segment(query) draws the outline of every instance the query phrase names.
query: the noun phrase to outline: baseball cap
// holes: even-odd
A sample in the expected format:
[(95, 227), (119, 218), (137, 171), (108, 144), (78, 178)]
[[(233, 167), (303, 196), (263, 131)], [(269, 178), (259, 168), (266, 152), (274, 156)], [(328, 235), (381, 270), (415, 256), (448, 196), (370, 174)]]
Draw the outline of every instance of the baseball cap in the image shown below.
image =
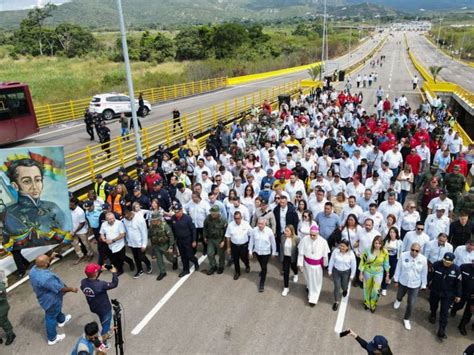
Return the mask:
[(102, 206), (102, 208), (103, 210), (108, 209), (111, 207), (108, 203), (104, 203)]
[(261, 164), (258, 162), (256, 162), (254, 166), (255, 168), (260, 167), (261, 167)]
[(88, 200), (84, 202), (83, 207), (85, 208), (89, 208), (93, 206), (94, 202), (92, 200)]
[(162, 213), (158, 212), (153, 212), (151, 215), (150, 219), (151, 221), (162, 220), (163, 218), (163, 217)]
[(451, 261), (450, 262), (454, 261), (455, 257), (455, 254), (451, 252), (447, 252), (446, 254), (445, 252), (443, 259), (447, 261)]
[(141, 186), (139, 185), (135, 185), (133, 190), (136, 191), (141, 191)]
[(182, 205), (180, 203), (176, 203), (178, 204), (173, 205), (172, 210), (175, 211), (180, 211), (182, 209)]
[(125, 168), (124, 167), (120, 167), (118, 170), (118, 172), (122, 172), (122, 173), (126, 172)]
[(288, 164), (284, 161), (283, 161), (279, 163), (281, 164), (279, 165), (285, 166)]
[(445, 211), (445, 208), (441, 205), (440, 205), (436, 207), (436, 211)]
[(386, 348), (388, 347), (388, 343), (387, 339), (384, 336), (378, 335), (374, 337), (374, 338), (371, 342), (367, 344), (367, 349), (369, 352), (373, 352), (377, 350), (381, 350)]
[(96, 179), (102, 179), (103, 178), (102, 174), (96, 174), (95, 178), (96, 176)]
[(265, 183), (264, 186), (264, 188), (271, 188), (271, 184), (269, 183)]
[(141, 156), (137, 156), (136, 160), (143, 160), (143, 158)]
[(163, 179), (156, 179), (158, 180), (154, 181), (154, 186), (156, 186), (161, 185), (163, 181), (161, 180)]
[(445, 189), (441, 189), (440, 192), (440, 194), (447, 194), (447, 190)]
[(210, 212), (219, 212), (220, 210), (219, 206), (215, 205), (214, 205), (210, 208)]
[(271, 169), (267, 169), (266, 172), (267, 174), (271, 174), (269, 173), (273, 174), (273, 170)]
[(100, 265), (94, 263), (90, 263), (86, 265), (85, 269), (85, 273), (87, 276), (91, 276), (96, 273), (102, 269)]

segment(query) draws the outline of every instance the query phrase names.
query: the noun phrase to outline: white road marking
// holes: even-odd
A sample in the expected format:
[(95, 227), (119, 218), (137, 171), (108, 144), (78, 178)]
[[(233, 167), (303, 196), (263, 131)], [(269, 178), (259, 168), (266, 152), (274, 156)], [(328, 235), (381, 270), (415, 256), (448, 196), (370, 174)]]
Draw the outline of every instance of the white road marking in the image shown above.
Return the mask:
[[(139, 323), (131, 332), (132, 335), (138, 335), (152, 319), (159, 311), (163, 307), (194, 272), (194, 265), (190, 270), (189, 274), (183, 277), (164, 295), (152, 309)], [(199, 258), (198, 263), (200, 264), (208, 257), (205, 255), (203, 255)]]
[[(391, 84), (389, 84), (388, 87), (389, 90), (391, 88)], [(391, 81), (391, 80), (390, 79), (390, 81)]]
[(345, 316), (347, 308), (351, 287), (351, 282), (349, 282), (347, 293), (346, 297), (343, 297), (340, 305), (338, 314), (335, 327), (334, 330), (337, 334), (338, 333), (342, 332), (344, 323)]

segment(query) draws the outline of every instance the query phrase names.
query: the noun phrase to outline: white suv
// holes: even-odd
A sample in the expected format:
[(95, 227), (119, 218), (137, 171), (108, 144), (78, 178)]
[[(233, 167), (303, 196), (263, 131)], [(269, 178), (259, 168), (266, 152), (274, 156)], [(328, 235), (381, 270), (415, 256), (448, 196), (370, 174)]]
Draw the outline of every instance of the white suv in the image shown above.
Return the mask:
[[(113, 119), (117, 115), (122, 113), (131, 114), (130, 100), (129, 96), (121, 94), (115, 93), (109, 93), (105, 94), (95, 95), (90, 102), (89, 111), (93, 113), (97, 113), (102, 114), (105, 120), (109, 120)], [(151, 105), (148, 100), (144, 100), (144, 108), (142, 113), (141, 113), (144, 118), (151, 110)], [(138, 103), (138, 99), (135, 99), (137, 112), (139, 107)]]

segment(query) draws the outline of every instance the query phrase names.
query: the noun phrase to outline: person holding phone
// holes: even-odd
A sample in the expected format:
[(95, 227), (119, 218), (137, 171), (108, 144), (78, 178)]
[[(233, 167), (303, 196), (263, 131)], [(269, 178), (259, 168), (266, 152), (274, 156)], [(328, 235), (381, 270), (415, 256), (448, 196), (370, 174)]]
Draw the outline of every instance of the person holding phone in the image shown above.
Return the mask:
[(349, 329), (339, 334), (341, 338), (349, 334), (356, 339), (362, 348), (366, 350), (368, 355), (392, 355), (392, 352), (389, 346), (388, 341), (385, 337), (381, 335), (377, 335), (369, 342), (368, 342), (359, 336), (354, 332), (350, 329)]

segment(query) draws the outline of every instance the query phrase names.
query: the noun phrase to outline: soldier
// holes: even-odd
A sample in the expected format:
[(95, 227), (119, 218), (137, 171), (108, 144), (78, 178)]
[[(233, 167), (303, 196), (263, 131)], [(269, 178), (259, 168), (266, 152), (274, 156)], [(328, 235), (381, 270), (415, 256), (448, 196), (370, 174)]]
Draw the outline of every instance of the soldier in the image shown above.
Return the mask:
[(470, 219), (472, 219), (474, 211), (474, 187), (471, 187), (468, 193), (466, 193), (460, 198), (458, 206), (455, 205), (455, 209), (457, 213), (465, 211), (464, 212), (468, 213)]
[(446, 339), (447, 336), (445, 331), (448, 321), (449, 308), (453, 302), (457, 303), (461, 301), (462, 292), (461, 275), (459, 267), (453, 263), (455, 256), (452, 252), (446, 252), (442, 260), (438, 261), (433, 264), (433, 270), (434, 270), (429, 299), (431, 313), (429, 319), (430, 323), (435, 324), (438, 306), (440, 303), (440, 310), (439, 327), (437, 335), (440, 340)]
[(427, 186), (425, 185), (419, 193), (417, 198), (418, 202), (419, 209), (420, 215), (420, 220), (424, 222), (427, 216), (427, 211), (429, 202), (434, 198), (439, 197), (442, 189), (439, 185), (439, 181), (437, 178), (433, 177), (430, 182)]
[[(227, 221), (220, 215), (220, 209), (218, 205), (213, 205), (210, 210), (210, 215), (207, 216), (204, 222), (203, 231), (203, 235), (204, 241), (207, 245), (207, 251), (210, 267), (206, 275), (212, 275), (217, 271), (218, 274), (223, 274), (225, 260), (224, 245), (225, 233), (227, 226)], [(216, 252), (219, 257), (219, 265), (217, 268), (215, 257)]]
[(91, 142), (93, 139), (94, 141), (94, 124), (93, 115), (87, 107), (85, 113), (84, 117), (84, 121), (86, 126), (86, 132), (89, 134)]
[(465, 185), (465, 178), (460, 172), (460, 166), (455, 164), (453, 173), (447, 174), (444, 180), (444, 185), (448, 192), (448, 196), (453, 202), (454, 206), (458, 206), (458, 202), (464, 189)]
[[(9, 345), (13, 343), (13, 342), (16, 337), (15, 333), (13, 332), (13, 328), (8, 318), (8, 314), (10, 307), (7, 299), (6, 282), (6, 276), (3, 270), (0, 274), (0, 326), (4, 331), (6, 336), (6, 340), (5, 345)], [(0, 337), (0, 345), (3, 341)]]
[(428, 185), (433, 178), (437, 178), (438, 181), (440, 181), (442, 177), (438, 170), (438, 166), (436, 165), (431, 165), (429, 170), (427, 170), (423, 173), (421, 174), (416, 187), (416, 192)]
[(159, 274), (156, 280), (160, 281), (167, 275), (163, 257), (164, 255), (167, 260), (173, 264), (173, 271), (178, 268), (177, 258), (174, 254), (174, 249), (175, 239), (172, 231), (168, 224), (164, 222), (162, 214), (158, 212), (151, 214), (150, 225), (148, 232), (148, 238), (150, 239), (152, 247), (156, 256), (157, 265), (159, 270)]

